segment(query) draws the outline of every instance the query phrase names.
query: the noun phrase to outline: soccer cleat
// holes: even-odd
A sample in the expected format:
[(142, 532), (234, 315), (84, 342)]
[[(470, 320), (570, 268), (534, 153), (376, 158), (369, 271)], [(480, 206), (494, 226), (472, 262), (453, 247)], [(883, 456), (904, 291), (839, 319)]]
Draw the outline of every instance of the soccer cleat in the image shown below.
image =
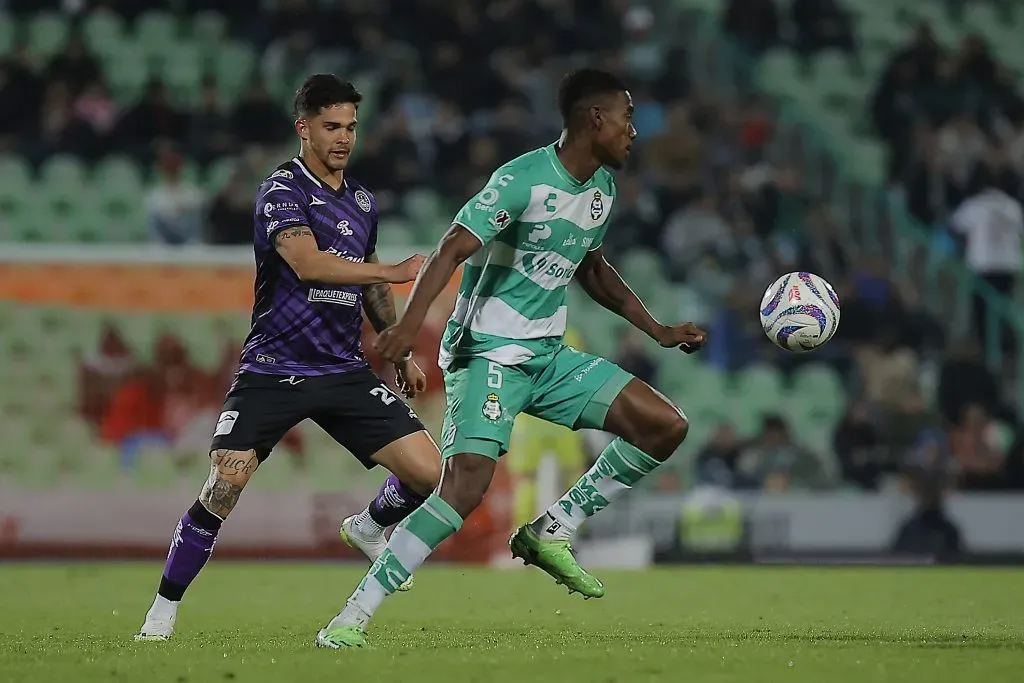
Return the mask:
[(317, 647), (333, 649), (348, 649), (352, 648), (373, 649), (366, 640), (364, 631), (358, 626), (352, 625), (321, 629), (317, 634), (315, 643)]
[[(357, 516), (353, 515), (343, 520), (338, 533), (347, 546), (360, 550), (372, 563), (383, 553), (387, 545), (387, 540), (382, 536), (378, 538), (367, 538), (353, 528), (353, 522)], [(399, 586), (398, 591), (409, 591), (412, 587), (415, 579), (411, 576)]]
[(173, 633), (175, 616), (174, 613), (157, 618), (148, 615), (141, 629), (134, 637), (134, 641), (141, 642), (168, 641)]
[(520, 558), (525, 565), (534, 565), (555, 579), (557, 584), (566, 586), (570, 594), (578, 592), (583, 595), (585, 599), (602, 597), (606, 592), (601, 581), (587, 572), (581, 567), (572, 553), (569, 541), (543, 541), (538, 538), (535, 531), (527, 524), (517, 530), (509, 539), (509, 546), (513, 557)]

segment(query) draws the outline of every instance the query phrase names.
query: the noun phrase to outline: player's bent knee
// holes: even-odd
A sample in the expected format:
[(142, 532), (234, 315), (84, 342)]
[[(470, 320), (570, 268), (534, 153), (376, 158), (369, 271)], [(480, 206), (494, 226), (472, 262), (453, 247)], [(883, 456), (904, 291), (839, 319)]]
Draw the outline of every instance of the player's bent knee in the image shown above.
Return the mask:
[(372, 456), (373, 461), (391, 471), (407, 486), (417, 493), (426, 496), (436, 489), (441, 477), (441, 459), (439, 449), (426, 431), (408, 435), (386, 446)]
[(656, 460), (665, 461), (675, 452), (685, 439), (688, 432), (688, 421), (680, 412), (673, 407), (670, 411), (666, 411), (662, 414), (639, 435), (634, 443), (641, 450)]
[(446, 459), (446, 465), (440, 489), (440, 496), (453, 507), (464, 520), (480, 504), (490, 484), (497, 462), (481, 455), (472, 453), (462, 453)]

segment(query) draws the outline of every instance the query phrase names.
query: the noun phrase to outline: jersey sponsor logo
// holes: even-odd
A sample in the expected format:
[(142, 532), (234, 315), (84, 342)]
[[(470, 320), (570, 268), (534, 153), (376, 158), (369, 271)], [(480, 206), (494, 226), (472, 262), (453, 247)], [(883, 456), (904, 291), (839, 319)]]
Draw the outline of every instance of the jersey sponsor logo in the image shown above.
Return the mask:
[(487, 206), (494, 206), (500, 198), (500, 193), (496, 188), (489, 187), (482, 190), (478, 196), (478, 203)]
[(290, 190), (291, 188), (275, 180), (276, 181), (272, 181), (270, 188), (266, 191), (265, 195), (278, 190)]
[(369, 213), (371, 210), (371, 202), (367, 193), (362, 190), (357, 190), (354, 195), (355, 200), (359, 207), (365, 212)]
[(353, 307), (358, 304), (358, 294), (349, 291), (312, 287), (308, 293), (308, 301), (313, 302), (320, 302)]
[(305, 381), (305, 378), (301, 378), (296, 376), (290, 376), (279, 380), (279, 383), (286, 383), (293, 386), (297, 385)]
[(511, 222), (511, 216), (508, 211), (504, 209), (500, 209), (491, 221), (499, 230), (508, 226)]
[(514, 176), (510, 174), (502, 174), (497, 180), (498, 185), (502, 187), (508, 187), (510, 181), (514, 180)]
[(366, 257), (350, 255), (347, 250), (344, 251), (340, 251), (333, 247), (329, 247), (325, 252), (355, 263), (363, 263)]
[(267, 233), (268, 237), (280, 224), (280, 221), (274, 220), (269, 223), (267, 227)]
[(310, 206), (322, 206), (328, 204), (322, 200), (315, 196), (312, 196), (310, 202)]
[(234, 427), (240, 412), (231, 410), (233, 411), (225, 411), (221, 413), (217, 421), (214, 436), (218, 436), (230, 434)]
[(273, 364), (277, 362), (275, 358), (262, 353), (256, 355), (256, 361), (260, 363), (264, 363)]
[(591, 237), (587, 237), (583, 239), (583, 243), (582, 245), (585, 249), (589, 249), (593, 243), (595, 239)]
[(499, 397), (496, 393), (491, 393), (487, 395), (486, 400), (482, 407), (482, 413), (485, 418), (492, 421), (496, 421), (500, 419), (502, 414), (502, 410)]
[(602, 359), (598, 358), (594, 358), (588, 365), (584, 367), (582, 371), (574, 375), (574, 380), (578, 382), (582, 381), (583, 377), (602, 362)]
[(594, 196), (590, 206), (590, 211), (591, 219), (595, 221), (599, 220), (602, 216), (604, 212), (604, 207), (602, 197), (600, 190), (595, 190)]
[(552, 233), (552, 230), (548, 224), (541, 224), (533, 229), (528, 236), (528, 241), (531, 243), (538, 243), (551, 237)]
[(269, 178), (277, 178), (294, 179), (294, 175), (292, 172), (285, 169), (281, 169), (274, 172)]
[(575, 246), (577, 244), (577, 240), (575, 236), (570, 236), (561, 243), (563, 247)]
[(269, 202), (264, 204), (263, 213), (265, 217), (270, 218), (274, 212), (281, 210), (288, 210), (297, 211), (300, 207), (295, 202), (283, 202), (275, 203)]
[(528, 277), (534, 282), (547, 289), (553, 289), (571, 281), (576, 269), (576, 264), (555, 253), (551, 252), (541, 254), (526, 252), (516, 265), (516, 269)]
[(351, 228), (348, 220), (342, 220), (336, 225), (337, 229), (342, 235), (346, 236), (350, 236), (354, 234)]

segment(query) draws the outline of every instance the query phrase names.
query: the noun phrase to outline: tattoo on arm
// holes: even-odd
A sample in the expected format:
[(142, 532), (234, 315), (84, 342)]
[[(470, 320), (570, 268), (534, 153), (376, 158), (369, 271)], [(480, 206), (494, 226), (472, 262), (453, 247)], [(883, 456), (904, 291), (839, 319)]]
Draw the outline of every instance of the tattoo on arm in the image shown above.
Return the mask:
[(204, 485), (199, 497), (200, 502), (212, 513), (223, 518), (231, 512), (237, 503), (248, 477), (259, 467), (259, 461), (254, 452), (243, 452), (219, 450), (212, 455), (210, 475)]
[[(397, 316), (393, 292), (390, 285), (385, 283), (364, 286), (363, 310), (375, 331), (380, 332), (397, 323)], [(375, 253), (367, 257), (366, 261), (372, 263), (378, 262), (378, 258)]]
[(276, 235), (275, 242), (275, 246), (281, 246), (282, 241), (304, 236), (312, 236), (313, 234), (310, 228), (306, 226), (299, 226), (297, 227), (283, 230)]

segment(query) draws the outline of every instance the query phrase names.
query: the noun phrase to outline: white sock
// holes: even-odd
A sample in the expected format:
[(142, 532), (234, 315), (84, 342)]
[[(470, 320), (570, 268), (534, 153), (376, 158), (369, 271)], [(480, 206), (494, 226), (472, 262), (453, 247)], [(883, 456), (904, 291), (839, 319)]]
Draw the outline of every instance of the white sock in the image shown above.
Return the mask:
[(385, 529), (370, 516), (369, 505), (365, 509), (356, 516), (352, 523), (352, 529), (365, 538), (373, 538), (384, 535)]
[(151, 618), (163, 618), (175, 615), (181, 602), (171, 601), (157, 594), (151, 607), (147, 613), (147, 619)]
[(616, 438), (604, 450), (591, 468), (557, 501), (542, 515), (530, 524), (541, 540), (550, 541), (554, 540), (563, 541), (571, 539), (578, 527), (587, 519), (602, 510), (629, 490), (639, 481), (658, 467), (660, 463), (620, 438)]
[(576, 533), (577, 527), (572, 524), (570, 520), (557, 518), (552, 513), (550, 508), (545, 513), (531, 523), (531, 526), (541, 540), (571, 540)]

